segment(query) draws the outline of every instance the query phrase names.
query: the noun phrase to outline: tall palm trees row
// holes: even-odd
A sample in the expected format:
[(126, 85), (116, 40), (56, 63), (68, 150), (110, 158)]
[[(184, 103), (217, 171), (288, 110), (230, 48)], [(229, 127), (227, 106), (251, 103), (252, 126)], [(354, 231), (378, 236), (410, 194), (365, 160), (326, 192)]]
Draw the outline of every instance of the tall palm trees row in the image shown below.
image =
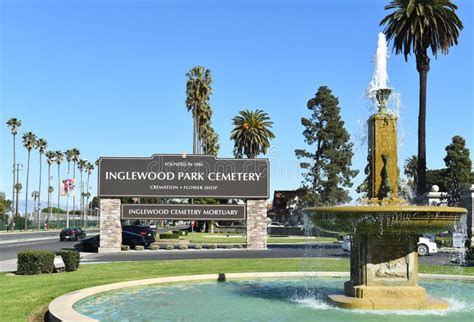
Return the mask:
[[(186, 106), (188, 111), (192, 112), (193, 120), (193, 154), (200, 154), (217, 155), (220, 147), (218, 142), (219, 136), (214, 130), (211, 123), (212, 111), (210, 104), (210, 97), (212, 93), (212, 79), (210, 70), (202, 66), (194, 66), (186, 75), (188, 79), (186, 85)], [(274, 138), (274, 134), (270, 130), (273, 124), (270, 120), (268, 114), (258, 109), (254, 111), (243, 110), (238, 113), (240, 114), (232, 119), (234, 128), (229, 139), (234, 140), (234, 156), (241, 159), (244, 155), (250, 158), (254, 158), (260, 154), (266, 154), (270, 144), (270, 139)]]
[[(68, 164), (67, 174), (67, 178), (70, 179), (71, 161), (73, 164), (73, 178), (76, 179), (76, 164), (80, 174), (80, 211), (82, 219), (84, 221), (86, 207), (89, 203), (90, 192), (89, 191), (89, 179), (91, 174), (94, 169), (94, 165), (86, 160), (80, 159), (80, 151), (76, 147), (63, 152), (59, 150), (53, 151), (51, 150), (47, 151), (48, 141), (38, 137), (33, 132), (29, 131), (23, 134), (22, 139), (22, 144), (26, 148), (28, 156), (27, 160), (24, 215), (25, 229), (27, 229), (28, 222), (27, 218), (28, 210), (28, 203), (29, 178), (31, 151), (35, 148), (39, 153), (39, 167), (38, 190), (33, 192), (32, 196), (35, 202), (34, 208), (38, 210), (36, 220), (36, 226), (39, 230), (40, 216), (39, 218), (42, 186), (42, 166), (43, 156), (45, 156), (48, 164), (48, 216), (45, 222), (47, 223), (52, 214), (51, 197), (54, 189), (51, 185), (51, 165), (57, 164), (57, 212), (59, 212), (61, 196), (61, 171), (60, 167), (65, 157)], [(13, 137), (13, 182), (12, 203), (15, 217), (19, 216), (19, 208), (18, 204), (19, 198), (19, 194), (22, 189), (22, 185), (19, 181), (19, 168), (16, 162), (16, 136), (21, 125), (21, 120), (14, 118), (10, 118), (6, 123), (10, 129)], [(67, 211), (66, 222), (66, 226), (69, 226), (69, 194), (66, 190), (66, 205)], [(76, 211), (76, 197), (73, 193), (72, 204), (72, 210)], [(83, 172), (87, 173), (87, 181), (86, 190), (84, 190)]]

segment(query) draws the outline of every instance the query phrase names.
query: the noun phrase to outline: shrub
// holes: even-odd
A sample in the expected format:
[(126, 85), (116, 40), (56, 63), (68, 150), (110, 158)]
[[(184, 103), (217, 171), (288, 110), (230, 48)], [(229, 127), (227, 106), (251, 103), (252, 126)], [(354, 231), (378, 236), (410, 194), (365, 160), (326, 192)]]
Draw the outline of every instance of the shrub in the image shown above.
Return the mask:
[(153, 244), (150, 246), (150, 250), (159, 250), (159, 245), (155, 244)]
[(181, 250), (187, 250), (188, 248), (188, 246), (186, 245), (180, 245), (179, 248)]
[(195, 247), (195, 249), (200, 250), (202, 249), (202, 245), (198, 244), (196, 244)]
[(174, 248), (174, 246), (172, 245), (166, 245), (166, 250), (173, 250)]
[(238, 248), (243, 249), (244, 247), (244, 245), (243, 244), (239, 244), (238, 247)]
[(208, 249), (216, 249), (217, 247), (217, 245), (215, 244), (209, 244), (208, 247)]
[(129, 251), (130, 250), (130, 246), (126, 245), (121, 245), (121, 250), (124, 251)]
[(144, 250), (144, 246), (142, 245), (136, 245), (135, 248), (136, 251), (143, 251)]
[(227, 244), (225, 248), (228, 249), (233, 249), (233, 245), (232, 244), (228, 244), (228, 246)]
[(18, 257), (17, 266), (17, 274), (22, 275), (34, 275), (44, 273), (52, 273), (54, 270), (54, 259), (55, 255), (54, 252), (50, 251), (34, 250), (36, 251), (24, 251), (16, 253)]
[(69, 272), (74, 271), (76, 271), (80, 264), (80, 253), (74, 250), (61, 250), (56, 252), (56, 256), (57, 255), (61, 256), (65, 265), (65, 270)]

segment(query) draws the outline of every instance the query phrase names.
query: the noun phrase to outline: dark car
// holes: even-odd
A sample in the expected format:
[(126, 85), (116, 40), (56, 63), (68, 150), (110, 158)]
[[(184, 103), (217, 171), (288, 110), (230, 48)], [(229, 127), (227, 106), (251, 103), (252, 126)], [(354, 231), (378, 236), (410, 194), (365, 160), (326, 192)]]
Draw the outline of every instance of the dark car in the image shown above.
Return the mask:
[(60, 241), (70, 240), (77, 241), (86, 237), (86, 235), (85, 231), (78, 227), (72, 227), (68, 228), (64, 228), (60, 233)]
[[(100, 243), (100, 234), (90, 238), (84, 239), (79, 243), (74, 245), (74, 248), (78, 251), (94, 252), (98, 250)], [(146, 242), (143, 236), (136, 234), (122, 231), (122, 245), (127, 245), (131, 248), (135, 248), (135, 246), (139, 245), (146, 246)]]
[(156, 233), (155, 232), (152, 228), (148, 226), (134, 225), (126, 225), (122, 226), (122, 231), (125, 231), (133, 233), (140, 235), (144, 237), (146, 242), (146, 246), (148, 246), (153, 243), (155, 242), (155, 237)]

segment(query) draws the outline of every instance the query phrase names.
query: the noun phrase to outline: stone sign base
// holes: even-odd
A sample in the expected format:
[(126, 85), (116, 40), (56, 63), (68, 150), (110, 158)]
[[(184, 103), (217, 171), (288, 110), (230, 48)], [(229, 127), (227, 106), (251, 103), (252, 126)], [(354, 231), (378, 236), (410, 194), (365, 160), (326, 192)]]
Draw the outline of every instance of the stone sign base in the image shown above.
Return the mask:
[(267, 211), (265, 204), (265, 200), (247, 200), (247, 249), (267, 249), (267, 228), (268, 224)]
[(122, 237), (121, 216), (121, 199), (101, 198), (100, 201), (100, 244), (98, 250), (99, 253), (121, 252)]

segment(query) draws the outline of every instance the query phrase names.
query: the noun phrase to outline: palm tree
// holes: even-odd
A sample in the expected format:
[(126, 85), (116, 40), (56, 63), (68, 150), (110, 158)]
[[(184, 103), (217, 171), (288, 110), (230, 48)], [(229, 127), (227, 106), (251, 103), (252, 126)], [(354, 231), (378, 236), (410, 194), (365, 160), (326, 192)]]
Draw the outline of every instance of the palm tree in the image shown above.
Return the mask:
[[(16, 137), (18, 130), (18, 129), (21, 125), (21, 121), (16, 118), (10, 118), (6, 123), (9, 128), (10, 128), (13, 138), (13, 184), (12, 189), (13, 187), (12, 198), (12, 205), (16, 204), (15, 203), (15, 195), (16, 187), (15, 189), (16, 182), (16, 178), (15, 174), (16, 168)], [(18, 213), (17, 209), (16, 207), (16, 213)]]
[(238, 112), (241, 114), (233, 118), (234, 129), (232, 130), (230, 138), (234, 141), (234, 156), (237, 158), (242, 158), (244, 154), (249, 158), (254, 158), (261, 153), (266, 154), (270, 144), (269, 140), (275, 137), (270, 129), (274, 123), (270, 121), (268, 114), (261, 110), (257, 109), (256, 111), (251, 111), (247, 110)]
[(217, 156), (220, 148), (220, 144), (218, 142), (219, 136), (214, 130), (209, 122), (208, 124), (205, 124), (202, 130), (203, 132), (203, 153), (207, 155), (212, 155)]
[(439, 50), (442, 54), (447, 54), (450, 47), (458, 43), (459, 31), (463, 29), (463, 24), (456, 14), (457, 6), (449, 0), (393, 0), (389, 5), (385, 6), (385, 10), (396, 9), (381, 21), (379, 25), (385, 25), (384, 32), (388, 40), (393, 39), (393, 44), (396, 54), (403, 53), (406, 61), (411, 52), (415, 54), (420, 86), (419, 99), (418, 138), (418, 173), (417, 194), (422, 195), (426, 189), (426, 97), (427, 75), (430, 68), (430, 59), (427, 54), (429, 48), (436, 59)]
[[(74, 183), (76, 180), (76, 164), (79, 159), (80, 155), (80, 150), (77, 148), (73, 148), (73, 173)], [(74, 214), (76, 210), (75, 206), (76, 206), (75, 200), (76, 202), (76, 197), (74, 192), (73, 197), (73, 210)]]
[(78, 169), (80, 172), (80, 188), (81, 204), (80, 202), (81, 218), (83, 215), (84, 206), (83, 185), (83, 170), (85, 169), (87, 162), (87, 160), (79, 159), (77, 165), (78, 163)]
[(26, 182), (25, 197), (26, 200), (25, 205), (25, 231), (27, 228), (28, 206), (28, 197), (29, 177), (30, 155), (32, 149), (35, 147), (37, 138), (35, 134), (29, 131), (24, 133), (22, 139), (23, 146), (27, 149), (28, 153), (27, 170)]
[(16, 213), (14, 221), (15, 224), (15, 221), (18, 216), (19, 199), (19, 194), (22, 189), (22, 184), (18, 182), (17, 181), (15, 185), (16, 197)]
[(36, 205), (38, 201), (39, 197), (39, 192), (37, 191), (33, 191), (31, 195), (34, 201), (34, 211), (38, 211), (37, 214), (36, 219), (37, 229), (39, 225), (39, 208), (36, 208)]
[(416, 185), (418, 178), (417, 172), (418, 168), (418, 158), (416, 155), (412, 155), (412, 156), (406, 159), (404, 165), (404, 174), (408, 177), (412, 179), (413, 179), (414, 184)]
[(92, 163), (88, 162), (87, 163), (85, 167), (87, 174), (87, 183), (85, 197), (86, 195), (86, 218), (85, 216), (86, 226), (87, 224), (87, 217), (89, 210), (89, 198), (91, 194), (90, 194), (89, 190), (89, 186), (90, 174), (91, 176), (93, 169), (94, 171), (94, 166)]
[(41, 229), (40, 228), (39, 222), (40, 224), (39, 216), (40, 212), (41, 194), (41, 186), (42, 180), (41, 182), (42, 176), (42, 157), (47, 147), (47, 141), (41, 138), (36, 141), (36, 143), (35, 148), (38, 149), (39, 153), (39, 181), (38, 198), (38, 202), (37, 206), (38, 212), (37, 224), (37, 229)]
[[(59, 150), (58, 150), (54, 152), (55, 154), (55, 161), (58, 166), (57, 183), (58, 187), (57, 196), (57, 209), (58, 217), (59, 219), (60, 199), (61, 184), (60, 175), (60, 166), (64, 159), (64, 153)], [(68, 227), (69, 225), (68, 219), (65, 226)]]
[(51, 164), (56, 161), (56, 156), (55, 152), (51, 151), (47, 151), (45, 154), (46, 158), (47, 158), (48, 168), (48, 213), (49, 211), (48, 219), (44, 221), (47, 223), (49, 222), (49, 217), (52, 215), (51, 210), (51, 193), (53, 192), (53, 188), (50, 183), (51, 179)]
[(211, 88), (212, 80), (210, 70), (205, 68), (202, 66), (195, 66), (186, 75), (188, 79), (186, 86), (186, 104), (187, 110), (193, 112), (193, 153), (198, 154), (200, 153), (202, 142), (202, 127), (205, 123), (206, 118), (210, 119), (211, 112), (209, 99), (213, 89)]
[[(67, 162), (68, 166), (67, 171), (67, 178), (65, 179), (70, 179), (70, 164), (73, 160), (75, 156), (75, 151), (72, 149), (65, 151), (65, 155)], [(66, 210), (67, 222), (69, 222), (69, 192), (66, 192)]]

